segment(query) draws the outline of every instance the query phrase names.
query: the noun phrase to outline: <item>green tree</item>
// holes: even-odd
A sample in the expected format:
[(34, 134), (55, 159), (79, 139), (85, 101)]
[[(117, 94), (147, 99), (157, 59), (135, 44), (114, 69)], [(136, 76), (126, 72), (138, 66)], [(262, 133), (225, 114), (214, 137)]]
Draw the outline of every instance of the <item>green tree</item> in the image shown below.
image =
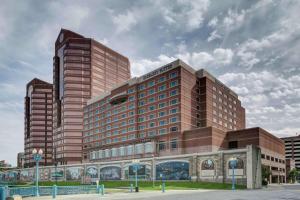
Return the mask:
[(290, 171), (288, 177), (291, 182), (294, 183), (295, 183), (296, 179), (299, 174), (300, 173), (296, 170), (298, 169), (293, 169), (291, 170)]
[(272, 173), (269, 167), (267, 166), (262, 165), (262, 185), (268, 185), (268, 182), (269, 178), (272, 174)]

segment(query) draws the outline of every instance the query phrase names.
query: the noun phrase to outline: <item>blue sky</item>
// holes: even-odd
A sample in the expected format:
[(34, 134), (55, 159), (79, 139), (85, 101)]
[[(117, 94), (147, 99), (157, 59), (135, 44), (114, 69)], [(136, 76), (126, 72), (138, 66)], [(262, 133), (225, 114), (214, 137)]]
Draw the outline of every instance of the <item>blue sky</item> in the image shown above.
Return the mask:
[(1, 2), (0, 13), (0, 154), (0, 158), (15, 164), (17, 152), (23, 151), (23, 113), (25, 90), (25, 84), (35, 77), (52, 82), (52, 59), (54, 51), (54, 42), (61, 28), (66, 28), (95, 39), (120, 52), (130, 59), (132, 76), (141, 75), (175, 59), (180, 58), (196, 69), (204, 68), (213, 74), (239, 94), (247, 113), (247, 127), (259, 126), (279, 136), (295, 135), (300, 132), (300, 59), (299, 55), (300, 45), (300, 1), (293, 0), (275, 1), (269, 0), (257, 1), (235, 0), (231, 1), (203, 0), (195, 0), (135, 1), (131, 0), (107, 1), (96, 0), (82, 1), (47, 1), (31, 0), (25, 1), (5, 0)]

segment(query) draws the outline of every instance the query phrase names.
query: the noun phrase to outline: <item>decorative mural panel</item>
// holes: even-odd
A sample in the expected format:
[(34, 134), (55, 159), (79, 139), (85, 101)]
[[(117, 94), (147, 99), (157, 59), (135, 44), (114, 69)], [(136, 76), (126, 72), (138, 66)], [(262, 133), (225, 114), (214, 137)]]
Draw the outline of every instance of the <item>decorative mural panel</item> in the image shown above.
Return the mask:
[[(236, 158), (237, 162), (235, 167), (234, 170), (234, 174), (237, 176), (243, 176), (244, 174), (244, 161), (240, 158)], [(231, 167), (230, 162), (230, 158), (228, 161), (228, 175), (231, 176), (233, 175), (232, 165)]]
[(121, 168), (116, 166), (106, 166), (108, 167), (104, 167), (100, 169), (100, 180), (120, 180), (121, 178)]
[(157, 180), (161, 179), (170, 180), (188, 180), (190, 179), (189, 172), (189, 164), (188, 162), (178, 161), (171, 161), (162, 163), (156, 165), (156, 178)]
[[(137, 175), (139, 179), (150, 179), (151, 175), (151, 165), (145, 164), (139, 164), (138, 171), (137, 170)], [(134, 167), (133, 165), (129, 165), (125, 167), (124, 170), (125, 175), (125, 179), (131, 179), (135, 178), (135, 172)]]
[(55, 167), (53, 168), (51, 168), (51, 180), (59, 180), (57, 181), (61, 180), (64, 180), (64, 168), (58, 167), (55, 169)]
[(79, 181), (81, 181), (81, 179), (83, 175), (83, 167), (70, 167), (66, 168), (66, 180)]
[(201, 165), (200, 174), (202, 177), (211, 177), (215, 176), (216, 173), (215, 168), (215, 163), (212, 159), (208, 159), (203, 161), (202, 161)]
[(209, 159), (205, 160), (204, 160), (201, 165), (201, 170), (214, 170), (215, 168), (213, 160)]
[(22, 170), (20, 173), (20, 181), (25, 181), (23, 182), (32, 181), (32, 177), (29, 176), (29, 170)]
[(95, 181), (99, 179), (99, 175), (97, 166), (87, 166), (85, 170), (85, 181), (86, 183), (97, 182)]
[[(244, 169), (244, 163), (242, 159), (240, 158), (236, 158), (237, 161), (235, 169)], [(229, 161), (228, 164), (228, 168), (231, 169), (233, 168), (231, 166)]]
[(45, 181), (49, 180), (50, 176), (50, 169), (48, 168), (40, 168), (39, 172), (40, 178), (41, 181)]

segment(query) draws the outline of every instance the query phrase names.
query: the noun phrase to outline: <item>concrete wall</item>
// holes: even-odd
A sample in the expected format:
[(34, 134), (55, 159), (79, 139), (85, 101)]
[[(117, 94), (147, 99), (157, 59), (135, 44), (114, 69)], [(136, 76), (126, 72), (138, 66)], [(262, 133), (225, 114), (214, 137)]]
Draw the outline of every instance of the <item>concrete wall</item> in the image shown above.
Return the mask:
[[(248, 146), (244, 149), (220, 151), (205, 153), (200, 153), (171, 156), (157, 157), (140, 159), (138, 164), (142, 166), (138, 174), (139, 179), (148, 180), (158, 180), (162, 179), (171, 180), (185, 180), (209, 182), (232, 183), (232, 169), (228, 168), (230, 159), (237, 158), (239, 163), (235, 169), (235, 178), (237, 184), (246, 185), (248, 189), (261, 188), (261, 174), (260, 149), (253, 146)], [(73, 165), (59, 166), (55, 169), (54, 167), (40, 167), (40, 180), (43, 181), (55, 180), (54, 176), (56, 173), (58, 181), (80, 181), (86, 183), (92, 182), (98, 180), (126, 180), (135, 178), (132, 172), (132, 160), (124, 160), (120, 161), (116, 161), (96, 163), (90, 163)], [(13, 181), (18, 179), (22, 181), (34, 181), (34, 167), (20, 170), (10, 171), (0, 174), (0, 181)]]

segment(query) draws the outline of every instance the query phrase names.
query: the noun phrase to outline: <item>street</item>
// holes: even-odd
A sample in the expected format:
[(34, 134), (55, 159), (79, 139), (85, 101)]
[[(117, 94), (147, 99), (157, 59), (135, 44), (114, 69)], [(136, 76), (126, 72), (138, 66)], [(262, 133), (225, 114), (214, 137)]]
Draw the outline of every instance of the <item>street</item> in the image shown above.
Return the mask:
[[(239, 190), (235, 191), (213, 190), (183, 190), (185, 191), (177, 190), (167, 191), (164, 193), (157, 191), (144, 191), (137, 193), (110, 193), (103, 196), (94, 194), (88, 195), (80, 195), (58, 196), (57, 199), (59, 200), (61, 199), (66, 200), (81, 200), (79, 199), (90, 200), (102, 199), (113, 200), (146, 199), (153, 200), (153, 198), (159, 198), (159, 200), (191, 200), (195, 199), (206, 200), (283, 200), (300, 200), (300, 185), (273, 185), (266, 188), (259, 190)], [(48, 200), (53, 199), (50, 197), (41, 197), (37, 198), (26, 198), (26, 200)]]

